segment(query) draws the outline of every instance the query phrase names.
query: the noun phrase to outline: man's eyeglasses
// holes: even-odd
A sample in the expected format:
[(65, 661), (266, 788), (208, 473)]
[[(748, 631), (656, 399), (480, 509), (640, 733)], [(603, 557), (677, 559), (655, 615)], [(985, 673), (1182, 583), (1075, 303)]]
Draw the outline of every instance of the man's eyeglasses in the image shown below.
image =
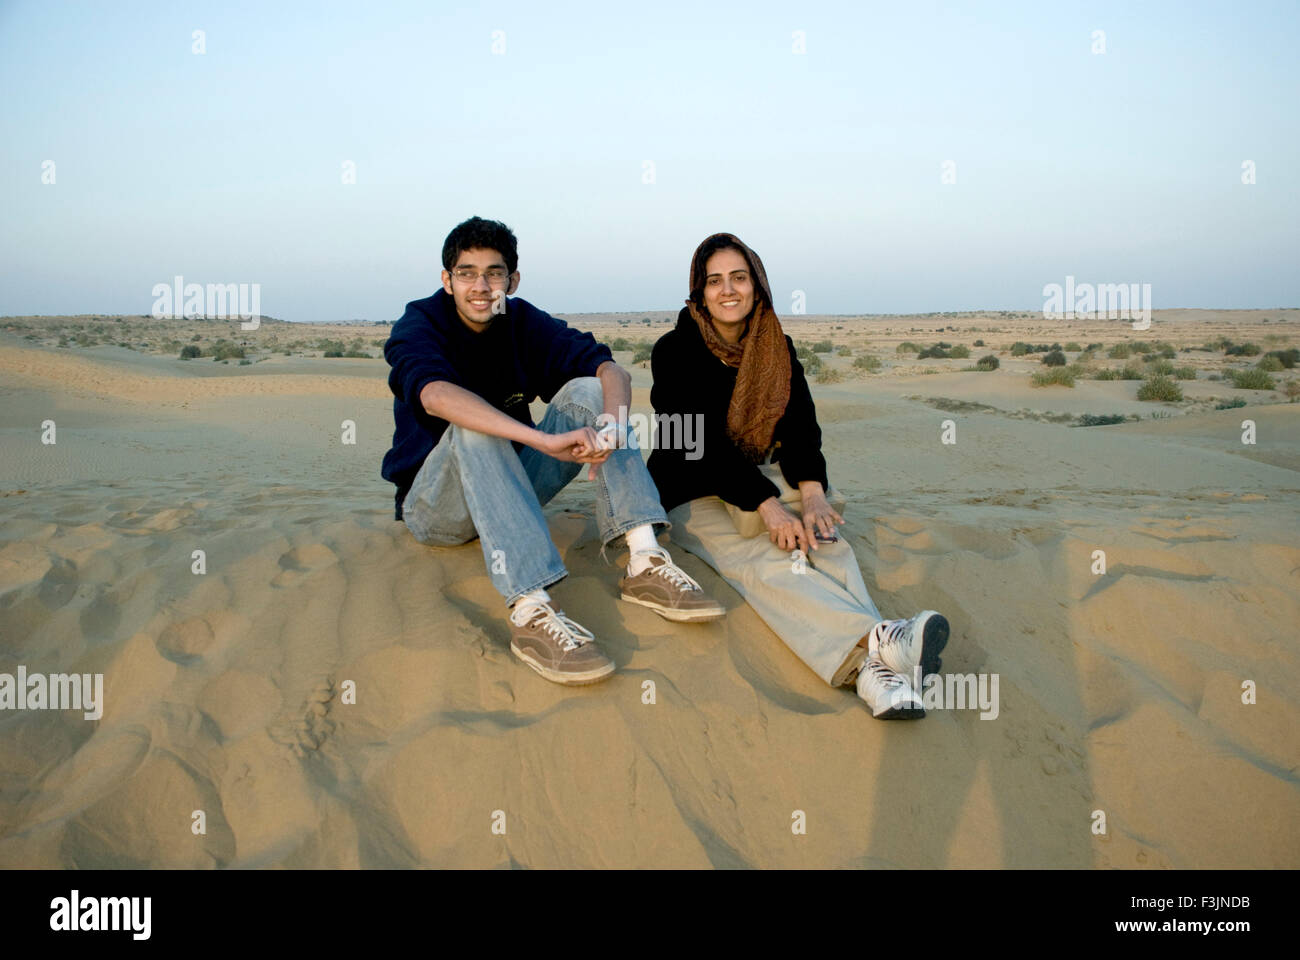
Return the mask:
[(506, 269), (502, 267), (491, 267), (481, 273), (477, 269), (470, 267), (459, 267), (450, 272), (457, 281), (469, 284), (475, 283), (483, 275), (490, 285), (504, 285), (509, 275)]

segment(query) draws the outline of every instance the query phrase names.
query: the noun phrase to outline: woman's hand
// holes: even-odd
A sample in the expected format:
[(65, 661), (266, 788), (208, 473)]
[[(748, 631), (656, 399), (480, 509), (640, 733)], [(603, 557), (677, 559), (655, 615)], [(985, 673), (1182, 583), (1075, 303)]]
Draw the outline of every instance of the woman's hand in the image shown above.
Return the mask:
[(799, 518), (784, 506), (777, 497), (773, 496), (759, 505), (758, 512), (768, 530), (770, 540), (785, 552), (800, 549), (807, 552), (812, 538)]
[(801, 495), (803, 511), (803, 524), (808, 541), (812, 544), (813, 550), (817, 548), (816, 535), (819, 533), (828, 539), (836, 536), (836, 524), (843, 524), (845, 520), (829, 504), (820, 483), (809, 484), (808, 490), (801, 487)]

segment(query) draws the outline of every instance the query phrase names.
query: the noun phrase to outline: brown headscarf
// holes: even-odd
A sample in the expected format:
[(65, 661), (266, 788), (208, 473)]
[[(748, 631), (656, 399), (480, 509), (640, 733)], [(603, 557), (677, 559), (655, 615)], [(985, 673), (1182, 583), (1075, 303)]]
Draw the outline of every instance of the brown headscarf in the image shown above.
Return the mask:
[[(775, 428), (785, 411), (790, 395), (791, 367), (786, 339), (772, 305), (773, 301), (761, 259), (733, 234), (719, 233), (708, 237), (693, 254), (690, 272), (690, 298), (685, 302), (710, 352), (724, 363), (739, 369), (727, 416), (727, 435), (746, 456), (755, 463), (763, 461), (772, 446)], [(725, 239), (742, 253), (748, 262), (755, 288), (754, 307), (748, 320), (746, 332), (737, 344), (726, 343), (717, 332), (703, 299), (707, 259), (717, 249), (703, 252), (715, 239)]]

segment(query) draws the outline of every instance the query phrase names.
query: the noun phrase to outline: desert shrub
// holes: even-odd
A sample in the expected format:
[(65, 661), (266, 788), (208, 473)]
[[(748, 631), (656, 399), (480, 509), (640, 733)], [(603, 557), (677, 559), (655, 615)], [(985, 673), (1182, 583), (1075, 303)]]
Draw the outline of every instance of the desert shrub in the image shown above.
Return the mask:
[(1266, 390), (1271, 390), (1275, 388), (1275, 383), (1272, 377), (1266, 371), (1258, 369), (1247, 369), (1245, 370), (1229, 371), (1227, 375), (1237, 389)]
[(180, 352), (179, 359), (186, 360), (197, 358), (201, 356), (201, 352), (199, 348), (191, 344), (183, 347)]
[(1061, 350), (1052, 350), (1042, 356), (1041, 363), (1047, 366), (1066, 366), (1067, 360), (1064, 354)]
[(1032, 374), (1032, 386), (1046, 386), (1057, 385), (1069, 387), (1075, 387), (1075, 376), (1072, 371), (1064, 367), (1054, 367), (1045, 371)]
[(1147, 354), (1152, 352), (1155, 348), (1152, 344), (1140, 341), (1131, 344), (1130, 347), (1132, 351), (1136, 353)]
[(1262, 357), (1256, 365), (1256, 369), (1258, 369), (1269, 373), (1278, 372), (1284, 369), (1284, 365), (1278, 357), (1269, 354)]
[(847, 346), (841, 346), (836, 351), (836, 355), (843, 357), (852, 356), (853, 350)]
[(816, 353), (829, 353), (833, 351), (834, 346), (831, 340), (822, 340), (812, 344), (812, 350)]
[(1098, 381), (1112, 381), (1120, 379), (1118, 371), (1108, 368), (1098, 370), (1093, 374), (1091, 378)]
[(1261, 349), (1257, 344), (1247, 343), (1229, 346), (1224, 353), (1229, 356), (1256, 356), (1260, 354)]
[(1247, 405), (1247, 401), (1243, 398), (1238, 397), (1223, 401), (1217, 404), (1215, 408), (1217, 410), (1231, 409), (1243, 407)]
[(1155, 374), (1145, 380), (1137, 392), (1137, 399), (1143, 401), (1162, 401), (1169, 402), (1183, 400), (1183, 395), (1181, 389), (1176, 381), (1165, 375)]
[(975, 366), (978, 371), (987, 372), (998, 369), (1000, 363), (997, 357), (992, 354), (988, 354), (978, 360)]
[(342, 350), (326, 350), (323, 354), (323, 358), (341, 358), (345, 355)]
[(628, 351), (632, 349), (632, 344), (626, 337), (617, 337), (608, 344), (611, 351), (616, 352)]
[(1021, 341), (1017, 341), (1010, 347), (1010, 352), (1013, 357), (1024, 356), (1034, 351), (1032, 345)]
[(1283, 368), (1291, 369), (1300, 364), (1300, 349), (1295, 348), (1291, 348), (1286, 350), (1277, 350), (1271, 351), (1265, 356), (1277, 358)]
[(1079, 343), (1072, 341), (1065, 344), (1062, 350), (1069, 352), (1082, 352), (1083, 348)]
[(1197, 372), (1195, 368), (1190, 366), (1181, 366), (1174, 369), (1173, 374), (1177, 380), (1191, 381), (1197, 379)]
[(1282, 388), (1284, 395), (1288, 397), (1293, 404), (1300, 396), (1300, 381), (1294, 380), (1290, 380), (1286, 382)]
[(1144, 380), (1146, 377), (1146, 372), (1134, 364), (1127, 364), (1117, 373), (1118, 379), (1125, 380)]
[(1085, 427), (1089, 426), (1110, 425), (1124, 422), (1126, 418), (1124, 415), (1101, 415), (1083, 414), (1078, 417), (1076, 425)]
[(823, 367), (818, 370), (815, 378), (817, 383), (836, 383), (841, 382), (844, 378), (842, 372), (837, 369), (830, 367)]
[(949, 352), (949, 356), (956, 359), (965, 359), (969, 358), (970, 354), (969, 348), (963, 345), (955, 345)]
[(1149, 374), (1157, 374), (1167, 376), (1173, 376), (1175, 367), (1172, 362), (1163, 358), (1152, 355), (1147, 358)]
[(252, 361), (248, 359), (240, 359), (238, 365), (251, 365)]
[(978, 339), (973, 342), (973, 346), (978, 347), (983, 347), (986, 345), (982, 339)]
[(853, 364), (854, 368), (874, 372), (881, 369), (882, 363), (879, 358), (873, 355), (860, 355), (854, 359)]
[(637, 345), (634, 354), (632, 361), (633, 364), (638, 364), (650, 361), (652, 354), (652, 345), (642, 342)]
[(1106, 355), (1111, 359), (1128, 359), (1131, 354), (1130, 347), (1126, 344), (1120, 343), (1112, 346)]
[(918, 345), (910, 341), (904, 341), (896, 346), (896, 353), (900, 354), (907, 353), (918, 353), (922, 348)]
[(245, 352), (243, 347), (224, 340), (218, 340), (212, 350), (212, 356), (213, 360), (218, 362), (230, 359), (241, 359), (245, 358)]
[(940, 345), (937, 344), (922, 350), (918, 353), (918, 359), (935, 358), (947, 358), (951, 355)]
[(344, 358), (361, 358), (370, 359), (372, 358), (370, 354), (366, 352), (354, 348), (348, 350), (343, 354)]

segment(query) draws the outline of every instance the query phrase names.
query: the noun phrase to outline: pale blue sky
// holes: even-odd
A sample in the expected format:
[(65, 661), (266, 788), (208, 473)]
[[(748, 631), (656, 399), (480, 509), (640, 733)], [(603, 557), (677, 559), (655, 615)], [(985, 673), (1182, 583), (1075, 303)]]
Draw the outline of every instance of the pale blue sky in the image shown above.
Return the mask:
[[(601, 3), (68, 3), (0, 1), (0, 314), (149, 312), (155, 282), (260, 282), (263, 313), (291, 320), (397, 319), (405, 302), (434, 290), (442, 241), (452, 225), (473, 214), (505, 220), (520, 237), (522, 296), (552, 312), (677, 309), (694, 247), (711, 231), (734, 231), (763, 256), (781, 314), (795, 289), (806, 291), (808, 313), (1042, 308), (1044, 283), (1151, 282), (1155, 307), (1296, 307), (1300, 245), (1300, 3), (654, 3), (612, 7)], [(343, 161), (356, 162), (357, 184), (340, 184)], [(1242, 161), (1255, 161), (1257, 184), (1241, 184)], [(193, 30), (206, 30), (206, 54), (191, 53)], [(56, 161), (56, 184), (41, 183), (43, 161)], [(945, 160), (956, 161), (956, 184), (940, 183)], [(1105, 30), (1106, 53), (1092, 54), (1092, 31)], [(806, 54), (792, 54), (793, 31), (806, 33)], [(505, 54), (492, 53), (494, 30), (504, 31)], [(654, 162), (655, 183), (642, 183), (644, 161)]]

